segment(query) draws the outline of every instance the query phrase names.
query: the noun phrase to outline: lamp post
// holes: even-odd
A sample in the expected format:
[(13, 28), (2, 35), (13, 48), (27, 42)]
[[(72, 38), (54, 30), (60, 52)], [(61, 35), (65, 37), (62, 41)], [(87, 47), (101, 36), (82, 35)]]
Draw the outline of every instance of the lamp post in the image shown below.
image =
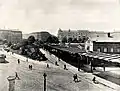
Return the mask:
[(93, 73), (93, 58), (91, 58), (91, 73)]
[(78, 57), (77, 61), (78, 59), (78, 71), (80, 71), (80, 58)]
[(43, 74), (44, 80), (44, 91), (46, 91), (46, 78), (47, 74), (45, 73)]
[(80, 57), (77, 53), (75, 54), (78, 62), (78, 71), (80, 71)]

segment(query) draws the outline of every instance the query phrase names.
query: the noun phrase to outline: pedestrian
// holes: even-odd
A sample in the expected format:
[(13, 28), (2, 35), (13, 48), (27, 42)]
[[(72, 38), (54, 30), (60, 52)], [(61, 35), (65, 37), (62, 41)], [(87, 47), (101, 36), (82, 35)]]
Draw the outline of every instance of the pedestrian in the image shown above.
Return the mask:
[(29, 64), (29, 70), (31, 68)]
[(31, 66), (31, 71), (32, 69), (32, 64)]
[(96, 82), (96, 78), (95, 77), (91, 80), (95, 83)]
[(58, 61), (60, 61), (60, 58), (58, 58)]
[(17, 78), (19, 81), (20, 79), (17, 72), (15, 72), (15, 80)]
[(49, 64), (47, 64), (47, 68), (49, 68)]
[(55, 65), (58, 66), (59, 66), (56, 60)]
[(29, 65), (29, 69), (32, 70), (32, 65)]
[(73, 81), (75, 81), (75, 73), (73, 76)]
[(20, 64), (20, 60), (18, 58), (18, 64)]
[(28, 58), (27, 57), (26, 62), (28, 62)]
[(94, 68), (93, 66), (93, 70), (96, 70), (95, 66)]
[(78, 82), (78, 79), (77, 74), (74, 74), (73, 77), (75, 82)]
[(67, 69), (65, 64), (64, 66), (64, 70), (66, 70)]

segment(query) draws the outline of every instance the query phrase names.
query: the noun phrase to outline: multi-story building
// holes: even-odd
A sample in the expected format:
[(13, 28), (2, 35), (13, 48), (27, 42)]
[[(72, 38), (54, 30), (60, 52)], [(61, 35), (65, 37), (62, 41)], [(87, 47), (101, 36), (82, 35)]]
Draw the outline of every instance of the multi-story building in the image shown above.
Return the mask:
[(66, 37), (67, 39), (70, 38), (74, 39), (75, 38), (79, 39), (81, 37), (85, 36), (89, 38), (88, 41), (85, 42), (85, 50), (90, 51), (97, 51), (107, 53), (120, 53), (120, 32), (114, 32), (116, 31), (112, 32), (96, 31), (80, 30), (72, 31), (74, 30), (63, 30), (59, 29), (58, 32), (58, 38), (61, 42), (63, 38)]
[(77, 31), (73, 30), (68, 29), (70, 30), (63, 30), (59, 29), (58, 32), (58, 37), (59, 41), (62, 41), (63, 38), (66, 37), (68, 41), (69, 38), (75, 39), (75, 37), (78, 41), (79, 39), (80, 38), (86, 36), (87, 37), (89, 33), (89, 31), (87, 30), (75, 30)]
[(1, 29), (0, 32), (0, 40), (7, 40), (7, 42), (16, 43), (20, 42), (22, 38), (22, 32), (20, 31), (9, 30)]
[(45, 42), (50, 35), (51, 37), (51, 34), (45, 31), (41, 32), (33, 32), (29, 34), (24, 34), (24, 39), (27, 39), (30, 35), (31, 37), (31, 35), (35, 37), (35, 39), (41, 40), (41, 41)]
[(17, 43), (21, 41), (22, 39), (22, 32), (20, 31), (11, 31), (11, 42), (13, 43)]
[(102, 32), (91, 32), (90, 40), (91, 42), (90, 43), (92, 44), (89, 44), (89, 47), (91, 47), (92, 51), (97, 51), (107, 53), (120, 53), (120, 39), (119, 41), (120, 37), (120, 32), (110, 32), (112, 33), (108, 32), (110, 33)]

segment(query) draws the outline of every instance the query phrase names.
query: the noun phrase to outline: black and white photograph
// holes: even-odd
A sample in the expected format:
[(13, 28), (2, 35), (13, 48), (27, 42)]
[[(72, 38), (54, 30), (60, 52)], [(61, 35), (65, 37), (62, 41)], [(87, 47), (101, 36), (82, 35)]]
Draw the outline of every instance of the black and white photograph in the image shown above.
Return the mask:
[(120, 91), (120, 0), (0, 0), (0, 91)]

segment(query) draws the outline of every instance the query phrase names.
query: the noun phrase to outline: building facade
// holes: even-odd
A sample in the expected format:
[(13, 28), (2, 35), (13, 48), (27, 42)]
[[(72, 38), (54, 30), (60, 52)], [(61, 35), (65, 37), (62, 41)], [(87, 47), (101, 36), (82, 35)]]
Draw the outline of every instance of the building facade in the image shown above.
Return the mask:
[(120, 39), (119, 41), (120, 37), (120, 32), (107, 32), (109, 33), (103, 32), (95, 32), (97, 33), (93, 32), (95, 33), (91, 33), (91, 35), (90, 39), (92, 47), (92, 51), (96, 51), (106, 53), (120, 53)]
[(76, 38), (78, 39), (84, 36), (89, 38), (85, 43), (85, 50), (88, 51), (97, 51), (105, 53), (120, 53), (120, 32), (115, 31), (113, 32), (96, 31), (81, 30), (77, 30), (75, 31), (68, 29), (70, 30), (63, 30), (59, 29), (58, 32), (58, 37), (59, 41), (63, 41), (62, 40), (65, 36), (67, 39), (72, 38), (72, 39)]
[(6, 40), (7, 42), (16, 43), (20, 42), (22, 39), (22, 32), (21, 31), (7, 30), (2, 29), (1, 31), (0, 29), (0, 40)]
[(69, 38), (72, 38), (74, 41), (75, 37), (78, 41), (79, 39), (80, 38), (81, 38), (85, 36), (86, 38), (89, 34), (89, 31), (87, 30), (69, 30), (71, 29), (67, 30), (63, 30), (59, 29), (58, 32), (58, 38), (60, 42), (61, 42), (64, 37), (66, 37), (68, 41)]
[(22, 32), (20, 31), (11, 31), (11, 42), (13, 43), (17, 43), (21, 42), (22, 38)]
[(94, 40), (93, 45), (93, 51), (97, 51), (105, 53), (120, 53), (120, 42), (95, 42)]

